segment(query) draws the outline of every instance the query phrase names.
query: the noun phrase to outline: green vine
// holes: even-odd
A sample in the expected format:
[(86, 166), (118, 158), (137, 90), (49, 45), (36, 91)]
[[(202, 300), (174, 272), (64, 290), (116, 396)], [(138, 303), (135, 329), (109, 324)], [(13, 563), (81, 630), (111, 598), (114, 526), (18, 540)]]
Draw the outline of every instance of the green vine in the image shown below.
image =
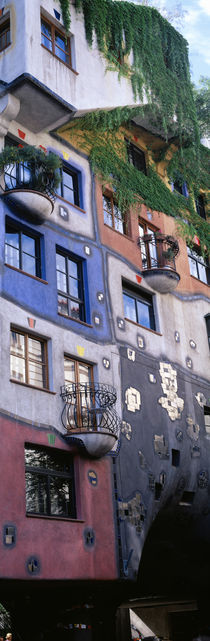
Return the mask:
[[(210, 250), (210, 241), (209, 224), (196, 213), (194, 199), (201, 189), (208, 190), (209, 180), (207, 162), (210, 158), (210, 151), (200, 144), (199, 151), (200, 161), (198, 165), (198, 155), (196, 146), (188, 142), (185, 147), (174, 152), (173, 144), (173, 154), (167, 154), (170, 150), (170, 145), (165, 143), (162, 152), (156, 156), (148, 168), (147, 175), (139, 171), (128, 161), (127, 151), (122, 124), (129, 133), (129, 126), (132, 127), (132, 120), (139, 112), (139, 107), (133, 108), (124, 107), (106, 111), (101, 110), (88, 113), (82, 118), (78, 118), (62, 130), (68, 130), (68, 134), (73, 143), (79, 146), (88, 153), (93, 172), (99, 177), (103, 186), (110, 185), (113, 190), (120, 209), (125, 213), (132, 207), (140, 210), (142, 203), (153, 210), (157, 210), (175, 218), (177, 222), (177, 233), (185, 238), (188, 243), (192, 244), (195, 235), (199, 237), (202, 251)], [(168, 176), (171, 182), (177, 179), (178, 172), (182, 183), (186, 180), (190, 194), (188, 198), (171, 191), (159, 176), (157, 172), (156, 163), (165, 158)], [(168, 155), (172, 158), (166, 161)]]
[(70, 8), (70, 0), (59, 0), (62, 16), (63, 21), (66, 32), (69, 32), (70, 28), (71, 21)]

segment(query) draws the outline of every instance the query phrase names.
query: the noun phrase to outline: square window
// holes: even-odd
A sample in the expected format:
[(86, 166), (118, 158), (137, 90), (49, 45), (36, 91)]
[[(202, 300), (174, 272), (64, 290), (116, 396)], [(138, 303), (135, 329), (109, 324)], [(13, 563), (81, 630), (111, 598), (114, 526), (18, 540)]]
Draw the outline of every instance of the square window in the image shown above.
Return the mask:
[(22, 271), (30, 275), (41, 278), (42, 274), (41, 269), (40, 237), (37, 236), (25, 227), (21, 227), (11, 220), (7, 219), (6, 221), (5, 238), (5, 263)]
[(27, 514), (38, 514), (48, 516), (52, 516), (70, 518), (76, 518), (75, 502), (74, 479), (73, 463), (69, 453), (37, 446), (29, 444), (25, 448), (25, 468), (26, 490), (26, 510)]
[(1, 52), (7, 48), (11, 43), (11, 36), (10, 19), (10, 15), (8, 11), (7, 13), (0, 18), (0, 52)]
[(104, 223), (116, 231), (126, 235), (128, 234), (128, 221), (127, 216), (122, 213), (117, 204), (112, 194), (103, 194), (103, 207)]
[(11, 379), (14, 381), (27, 384), (37, 388), (45, 389), (49, 389), (48, 380), (47, 346), (47, 341), (24, 332), (11, 328), (10, 337), (10, 371)]
[(123, 281), (123, 294), (124, 310), (125, 318), (145, 327), (151, 329), (155, 330), (155, 321), (153, 305), (153, 297), (144, 291), (139, 288), (138, 289), (133, 287), (128, 283)]
[(55, 27), (55, 25), (49, 21), (44, 17), (41, 17), (41, 44), (46, 48), (56, 57), (68, 66), (71, 67), (71, 55), (70, 38), (66, 37), (65, 33)]
[(83, 261), (77, 257), (57, 251), (56, 256), (57, 287), (58, 293), (58, 311), (59, 313), (77, 320), (81, 320), (85, 322), (85, 303), (84, 298), (83, 275)]

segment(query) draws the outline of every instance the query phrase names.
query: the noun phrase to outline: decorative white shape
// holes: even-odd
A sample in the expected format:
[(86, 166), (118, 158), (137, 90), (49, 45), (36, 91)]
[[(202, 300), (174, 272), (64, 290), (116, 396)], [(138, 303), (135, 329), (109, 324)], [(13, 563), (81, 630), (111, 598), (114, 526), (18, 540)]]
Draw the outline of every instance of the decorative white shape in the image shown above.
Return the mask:
[(95, 316), (94, 319), (95, 324), (98, 325), (100, 324), (100, 318), (97, 316)]
[(199, 437), (200, 428), (198, 424), (193, 423), (193, 419), (192, 418), (188, 416), (186, 419), (187, 427), (187, 433), (190, 438), (195, 441), (197, 441)]
[(124, 421), (122, 421), (122, 426), (121, 431), (125, 436), (128, 441), (130, 441), (132, 436), (132, 428), (130, 424)]
[(110, 365), (110, 363), (109, 359), (104, 358), (103, 361), (103, 366), (107, 369), (109, 369)]
[(90, 255), (90, 247), (86, 245), (84, 248), (85, 253), (86, 255)]
[(98, 301), (101, 302), (104, 300), (104, 294), (101, 292), (100, 291), (97, 295)]
[(127, 348), (127, 355), (128, 359), (133, 361), (134, 363), (135, 359), (135, 351), (129, 348)]
[(156, 377), (151, 373), (148, 374), (148, 375), (150, 383), (151, 383), (155, 384), (156, 382)]
[(138, 347), (142, 349), (143, 347), (144, 349), (144, 341), (143, 337), (139, 336), (138, 337)]
[(125, 393), (125, 402), (127, 406), (128, 411), (135, 412), (136, 410), (140, 410), (141, 404), (141, 396), (139, 391), (132, 387), (129, 388), (128, 387)]
[(175, 369), (168, 363), (160, 362), (160, 368), (159, 370), (162, 381), (161, 386), (166, 397), (161, 397), (157, 400), (162, 406), (167, 411), (170, 418), (173, 421), (181, 418), (181, 414), (183, 410), (184, 406), (184, 400), (177, 395), (177, 373)]
[(207, 400), (203, 393), (199, 392), (197, 392), (197, 395), (196, 393), (195, 397), (198, 403), (202, 408), (207, 404)]

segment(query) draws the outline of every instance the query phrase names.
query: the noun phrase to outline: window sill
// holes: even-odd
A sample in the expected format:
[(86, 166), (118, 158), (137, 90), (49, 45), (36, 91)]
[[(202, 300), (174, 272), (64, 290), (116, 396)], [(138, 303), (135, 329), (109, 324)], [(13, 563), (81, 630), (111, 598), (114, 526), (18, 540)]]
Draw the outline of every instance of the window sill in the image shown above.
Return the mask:
[(196, 277), (191, 274), (190, 273), (191, 278), (192, 278), (196, 281), (197, 281), (203, 285), (209, 287), (210, 287), (210, 285), (207, 283), (206, 283), (198, 278), (199, 277)]
[(20, 269), (6, 263), (5, 262), (5, 266), (24, 275), (29, 277), (44, 284), (48, 284), (48, 281), (45, 280), (41, 278), (30, 274)]
[(26, 517), (29, 518), (38, 518), (40, 519), (58, 521), (56, 520), (62, 521), (60, 520), (64, 521), (76, 523), (82, 523), (86, 522), (82, 519), (79, 519), (71, 517), (58, 516), (48, 515), (37, 514), (29, 513), (26, 512)]
[(116, 234), (120, 235), (120, 236), (125, 238), (133, 243), (134, 241), (130, 236), (124, 233), (119, 231), (105, 223), (104, 222), (104, 226), (109, 229)]
[(46, 388), (40, 388), (33, 385), (27, 384), (29, 383), (24, 383), (15, 379), (11, 378), (10, 377), (10, 382), (15, 383), (24, 387), (25, 387), (39, 391), (44, 392), (45, 392), (52, 395), (56, 395), (56, 392), (54, 392)]
[(163, 336), (162, 335), (161, 333), (157, 331), (142, 325), (125, 317), (125, 321), (126, 321), (136, 326), (137, 327), (141, 327), (141, 328), (154, 334), (159, 336)]
[(48, 53), (61, 63), (76, 75), (77, 75), (78, 77), (79, 73), (69, 65), (62, 60), (62, 59), (57, 56), (51, 51), (41, 43), (42, 48), (47, 51), (48, 51)]
[(73, 318), (73, 317), (63, 314), (59, 312), (58, 311), (58, 315), (64, 318), (66, 318), (70, 320), (83, 325), (88, 327), (93, 328), (93, 325), (85, 322), (81, 320)]
[(58, 199), (72, 207), (73, 207), (79, 211), (83, 213), (86, 213), (86, 211), (77, 205), (63, 198), (62, 196), (56, 195), (56, 200)]

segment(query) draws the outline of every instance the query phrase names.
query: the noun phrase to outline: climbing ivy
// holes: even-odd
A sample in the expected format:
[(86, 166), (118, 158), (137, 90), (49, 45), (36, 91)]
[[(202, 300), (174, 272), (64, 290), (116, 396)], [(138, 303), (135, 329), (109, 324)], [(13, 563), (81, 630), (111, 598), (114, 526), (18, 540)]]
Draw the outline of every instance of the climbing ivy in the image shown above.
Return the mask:
[[(128, 161), (127, 148), (125, 141), (125, 130), (127, 139), (132, 135), (133, 118), (139, 114), (139, 107), (132, 108), (124, 107), (106, 111), (100, 110), (86, 114), (83, 118), (78, 118), (65, 127), (68, 131), (68, 135), (73, 144), (82, 148), (89, 156), (92, 169), (99, 178), (103, 186), (109, 185), (113, 190), (120, 209), (125, 213), (133, 206), (138, 212), (143, 202), (150, 208), (172, 216), (176, 219), (179, 233), (191, 244), (195, 235), (199, 237), (202, 251), (210, 250), (210, 236), (208, 223), (197, 214), (194, 203), (194, 199), (201, 189), (208, 191), (209, 185), (208, 165), (210, 157), (210, 151), (201, 145), (197, 147), (188, 139), (182, 148), (178, 149), (172, 144), (161, 141), (162, 150), (154, 155), (153, 160), (150, 164), (146, 175), (138, 170)], [(159, 176), (157, 172), (157, 163), (164, 159), (169, 181), (179, 180), (182, 184), (186, 180), (190, 194), (188, 198), (171, 191)]]
[(67, 32), (69, 31), (71, 22), (70, 7), (70, 0), (59, 0), (64, 26)]

